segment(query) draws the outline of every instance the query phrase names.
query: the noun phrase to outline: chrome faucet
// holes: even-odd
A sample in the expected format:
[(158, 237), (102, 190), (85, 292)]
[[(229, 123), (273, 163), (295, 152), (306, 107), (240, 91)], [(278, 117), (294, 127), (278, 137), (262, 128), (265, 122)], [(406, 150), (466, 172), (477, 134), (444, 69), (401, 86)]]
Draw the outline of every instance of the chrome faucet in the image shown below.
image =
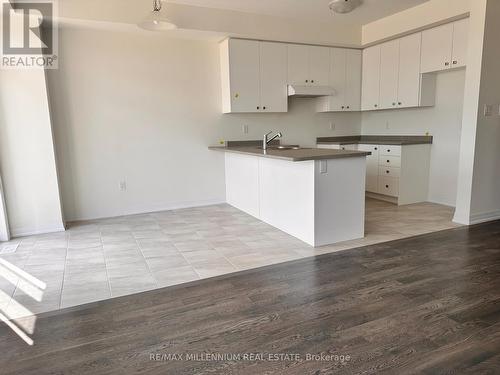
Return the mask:
[(272, 131), (264, 135), (263, 141), (263, 145), (262, 147), (264, 151), (266, 151), (268, 147), (269, 144), (274, 140), (278, 138), (282, 138), (282, 136), (283, 136), (281, 132), (279, 132), (276, 134), (271, 138), (268, 137), (273, 133)]

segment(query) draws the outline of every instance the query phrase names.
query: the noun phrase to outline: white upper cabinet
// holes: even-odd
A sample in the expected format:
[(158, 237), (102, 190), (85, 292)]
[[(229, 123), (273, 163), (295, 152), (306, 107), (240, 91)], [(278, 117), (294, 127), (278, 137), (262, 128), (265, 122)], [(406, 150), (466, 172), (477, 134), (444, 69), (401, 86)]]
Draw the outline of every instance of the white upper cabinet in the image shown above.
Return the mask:
[(382, 44), (381, 49), (380, 99), (380, 108), (385, 109), (415, 107), (420, 105), (419, 97), (420, 89), (420, 63), (421, 41), (421, 34), (417, 33), (406, 37)]
[(330, 52), (330, 69), (328, 85), (332, 86), (336, 91), (336, 96), (331, 96), (318, 98), (317, 103), (317, 112), (323, 112), (350, 111), (360, 111), (361, 95), (361, 68), (362, 60), (361, 51), (357, 50), (337, 48), (332, 48)]
[(330, 48), (324, 47), (290, 44), (288, 47), (288, 83), (296, 85), (308, 86), (312, 85), (317, 86), (324, 86), (328, 85), (330, 65)]
[(421, 73), (426, 73), (438, 71), (466, 66), (469, 20), (465, 19), (423, 31), (422, 35)]
[(361, 111), (361, 86), (362, 76), (361, 78), (362, 70), (362, 52), (359, 50), (346, 50), (346, 73), (345, 96), (346, 111)]
[(434, 105), (435, 95), (435, 77), (427, 77), (423, 78), (420, 72), (421, 40), (421, 32), (409, 36), (388, 42), (365, 50), (363, 64), (363, 110), (390, 109)]
[(260, 42), (260, 101), (261, 109), (266, 112), (287, 112), (288, 108), (287, 81), (287, 45), (282, 43)]
[(309, 55), (308, 51), (309, 47), (305, 45), (288, 45), (288, 83), (296, 85), (305, 85), (309, 84)]
[(361, 103), (362, 110), (374, 110), (379, 109), (380, 101), (380, 84), (381, 62), (381, 45), (370, 47), (363, 50), (362, 84), (362, 105)]
[(332, 48), (331, 52), (330, 67), (330, 84), (336, 91), (336, 95), (326, 98), (320, 98), (319, 103), (327, 104), (324, 108), (320, 108), (320, 104), (318, 104), (318, 111), (324, 112), (333, 111), (343, 111), (346, 107), (346, 103), (345, 99), (346, 95), (346, 72), (347, 58), (346, 49), (336, 48)]
[(420, 105), (419, 95), (421, 87), (420, 72), (421, 38), (421, 33), (417, 33), (382, 45), (381, 58), (381, 107), (385, 109), (415, 107)]
[(309, 76), (310, 84), (317, 86), (326, 86), (329, 84), (330, 62), (330, 48), (324, 47), (312, 46), (308, 48), (309, 54)]
[(399, 39), (382, 44), (380, 47), (380, 52), (381, 56), (380, 61), (380, 109), (396, 108), (398, 104), (399, 67), (400, 64), (399, 59), (400, 46)]
[[(398, 89), (398, 94), (397, 107), (414, 107), (434, 104), (434, 99), (435, 87), (431, 84), (430, 86), (427, 81), (421, 82), (420, 66), (421, 46), (421, 32), (399, 39), (399, 66)], [(421, 92), (423, 99), (425, 96), (425, 100), (420, 100)], [(428, 99), (429, 103), (426, 102)]]
[(220, 47), (223, 109), (223, 113), (283, 112), (287, 112), (287, 46), (283, 44), (236, 39), (230, 39), (223, 42)]
[(468, 18), (461, 20), (454, 23), (452, 56), (451, 63), (451, 67), (454, 68), (462, 67), (466, 66), (468, 47), (469, 20), (470, 18)]
[(453, 24), (447, 24), (432, 29), (426, 30), (422, 32), (422, 50), (421, 73), (425, 73), (437, 71), (449, 68), (451, 61), (451, 52), (453, 40)]
[(259, 42), (246, 40), (231, 39), (224, 42), (221, 46), (221, 61), (223, 85), (223, 111), (226, 113), (233, 112), (255, 112), (260, 105), (260, 73)]

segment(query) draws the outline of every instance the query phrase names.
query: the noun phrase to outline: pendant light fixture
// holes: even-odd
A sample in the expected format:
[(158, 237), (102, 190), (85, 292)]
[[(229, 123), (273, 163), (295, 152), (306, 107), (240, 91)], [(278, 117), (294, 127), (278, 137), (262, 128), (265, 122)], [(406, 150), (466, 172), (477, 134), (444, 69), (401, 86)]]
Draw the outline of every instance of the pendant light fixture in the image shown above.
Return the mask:
[(162, 0), (153, 0), (153, 10), (143, 21), (138, 24), (138, 26), (144, 29), (151, 31), (161, 31), (172, 30), (178, 27), (173, 23), (167, 18), (166, 18), (162, 9)]
[(362, 0), (332, 0), (329, 4), (330, 9), (335, 13), (342, 14), (348, 13), (352, 11), (358, 7), (362, 4)]

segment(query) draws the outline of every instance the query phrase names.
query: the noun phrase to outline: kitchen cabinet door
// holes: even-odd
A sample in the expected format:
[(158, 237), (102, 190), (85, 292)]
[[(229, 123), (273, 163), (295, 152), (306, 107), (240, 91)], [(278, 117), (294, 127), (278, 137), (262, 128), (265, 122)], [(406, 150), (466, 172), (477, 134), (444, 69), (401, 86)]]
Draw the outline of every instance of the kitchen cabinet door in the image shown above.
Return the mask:
[(453, 23), (444, 25), (430, 29), (422, 32), (422, 43), (421, 66), (421, 73), (426, 73), (449, 69), (451, 65), (453, 37)]
[(327, 86), (329, 82), (330, 66), (330, 48), (324, 47), (311, 46), (308, 48), (309, 56), (309, 84), (316, 86)]
[(399, 69), (399, 39), (398, 39), (380, 45), (380, 108), (385, 109), (396, 108), (398, 103), (398, 91)]
[(234, 39), (229, 40), (229, 60), (230, 80), (231, 102), (231, 112), (257, 112), (260, 108), (260, 69), (259, 46), (259, 42), (246, 40)]
[(370, 47), (363, 50), (362, 87), (362, 110), (374, 110), (379, 109), (380, 91), (380, 67), (381, 49), (380, 44), (376, 46)]
[(346, 53), (346, 49), (336, 48), (332, 48), (331, 51), (330, 82), (329, 83), (336, 91), (336, 95), (329, 98), (330, 105), (329, 107), (329, 111), (341, 111), (345, 109), (346, 97), (346, 60), (347, 56)]
[(452, 56), (451, 67), (454, 68), (462, 67), (466, 66), (467, 60), (468, 45), (469, 25), (469, 18), (467, 18), (453, 23), (453, 43)]
[(346, 80), (345, 91), (345, 107), (347, 111), (360, 111), (361, 107), (361, 83), (362, 61), (362, 52), (359, 50), (345, 50), (346, 56), (346, 75), (345, 82)]
[(267, 112), (287, 112), (288, 108), (287, 83), (287, 48), (286, 44), (280, 43), (260, 42), (260, 106), (262, 111)]
[(301, 85), (309, 85), (309, 47), (304, 45), (298, 45), (288, 44), (288, 84)]
[(398, 91), (398, 100), (397, 105), (399, 108), (410, 107), (416, 107), (420, 105), (420, 67), (421, 45), (421, 33), (417, 33), (400, 39), (399, 48), (399, 68)]

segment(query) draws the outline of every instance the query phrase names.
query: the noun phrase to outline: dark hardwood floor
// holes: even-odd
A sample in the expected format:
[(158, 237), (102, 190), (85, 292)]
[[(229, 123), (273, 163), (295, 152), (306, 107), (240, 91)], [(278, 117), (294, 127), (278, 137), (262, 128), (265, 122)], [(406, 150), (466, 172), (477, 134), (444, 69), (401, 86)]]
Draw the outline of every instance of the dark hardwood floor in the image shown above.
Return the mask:
[[(102, 302), (38, 316), (32, 337), (34, 344), (29, 347), (6, 323), (0, 323), (0, 374), (277, 374), (363, 374), (382, 373), (405, 374), (500, 374), (500, 221), (476, 226), (451, 230), (297, 261)], [(203, 353), (234, 354), (254, 353), (265, 358), (257, 360), (230, 358), (220, 361), (185, 360), (187, 355), (203, 355)], [(307, 353), (346, 356), (343, 361), (335, 357), (312, 360), (306, 357)], [(285, 360), (272, 361), (269, 355), (289, 354)], [(166, 358), (167, 353), (178, 354), (177, 358)]]

